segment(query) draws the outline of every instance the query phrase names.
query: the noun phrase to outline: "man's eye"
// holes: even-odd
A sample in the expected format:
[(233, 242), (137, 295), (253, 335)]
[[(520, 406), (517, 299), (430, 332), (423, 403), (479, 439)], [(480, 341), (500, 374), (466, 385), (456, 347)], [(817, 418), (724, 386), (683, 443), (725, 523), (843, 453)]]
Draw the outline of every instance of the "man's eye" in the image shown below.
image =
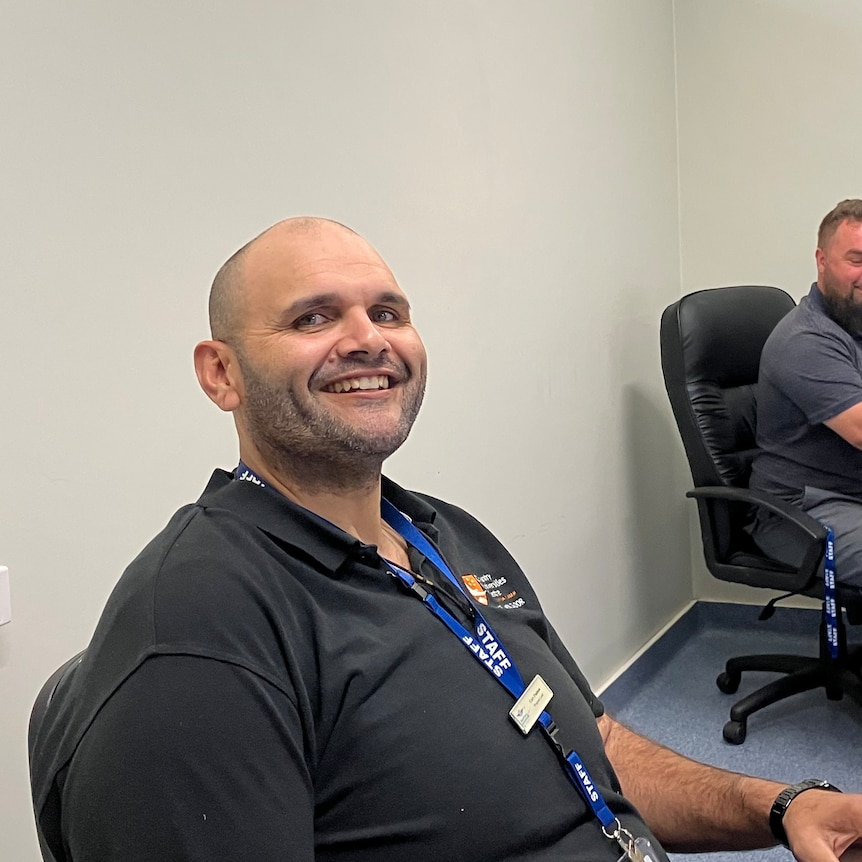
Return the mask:
[(318, 326), (325, 322), (326, 318), (320, 312), (311, 312), (297, 319), (294, 325), (298, 328), (302, 328)]
[(396, 314), (392, 311), (388, 309), (377, 309), (370, 313), (371, 320), (376, 323), (382, 323), (393, 322), (398, 319)]

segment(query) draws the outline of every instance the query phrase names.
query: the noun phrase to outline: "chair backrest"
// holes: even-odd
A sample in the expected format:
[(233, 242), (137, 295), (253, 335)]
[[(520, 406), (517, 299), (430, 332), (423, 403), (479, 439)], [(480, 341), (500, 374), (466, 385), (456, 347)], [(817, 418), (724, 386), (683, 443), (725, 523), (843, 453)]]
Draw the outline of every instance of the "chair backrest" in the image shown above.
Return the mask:
[(661, 358), (665, 385), (688, 459), (695, 487), (725, 485), (747, 487), (752, 462), (756, 452), (756, 391), (760, 358), (764, 343), (779, 320), (795, 307), (795, 301), (781, 289), (764, 286), (736, 286), (703, 290), (687, 295), (668, 307), (662, 315), (660, 334)]
[[(661, 359), (665, 385), (690, 466), (695, 487), (747, 487), (756, 448), (756, 402), (760, 356), (766, 340), (778, 322), (796, 306), (794, 300), (781, 289), (763, 286), (738, 286), (704, 290), (686, 295), (663, 311), (660, 330)], [(744, 527), (751, 515), (745, 491), (735, 495), (722, 491), (722, 495), (697, 495), (697, 500), (706, 564), (712, 574), (719, 579), (819, 596), (823, 588), (814, 579), (815, 571), (822, 571), (822, 540), (812, 539), (808, 555), (796, 569), (770, 558), (756, 547)], [(838, 598), (852, 624), (862, 623), (862, 590), (838, 584)]]
[[(44, 719), (56, 694), (69, 680), (82, 661), (84, 654), (83, 650), (55, 670), (41, 688), (31, 711), (28, 733), (28, 749), (31, 767), (31, 783), (33, 778), (32, 771), (33, 755)], [(59, 834), (59, 811), (36, 812), (36, 821), (39, 843), (44, 862), (58, 862), (47, 845), (43, 827), (46, 816), (52, 820), (51, 827)]]

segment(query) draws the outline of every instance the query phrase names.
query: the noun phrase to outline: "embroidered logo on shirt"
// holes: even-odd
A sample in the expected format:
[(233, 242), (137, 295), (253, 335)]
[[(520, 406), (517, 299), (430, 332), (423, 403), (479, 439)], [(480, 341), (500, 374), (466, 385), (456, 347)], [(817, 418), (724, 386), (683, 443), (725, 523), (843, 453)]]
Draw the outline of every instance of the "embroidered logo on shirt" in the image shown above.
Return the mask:
[[(487, 572), (481, 575), (465, 574), (462, 578), (467, 588), (475, 599), (481, 603), (511, 609), (516, 609), (522, 607), (526, 604), (525, 600), (517, 595), (516, 591), (508, 587), (507, 579), (502, 576), (496, 576)], [(482, 592), (480, 597), (471, 582), (475, 580), (475, 586)]]

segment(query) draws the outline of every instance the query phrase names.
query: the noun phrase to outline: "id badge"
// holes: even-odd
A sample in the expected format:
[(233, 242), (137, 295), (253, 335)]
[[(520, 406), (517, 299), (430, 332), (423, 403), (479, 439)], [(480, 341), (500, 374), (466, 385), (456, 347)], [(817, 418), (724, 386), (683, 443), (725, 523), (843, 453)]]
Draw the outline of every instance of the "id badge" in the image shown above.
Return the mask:
[(528, 734), (553, 696), (553, 692), (541, 676), (537, 674), (526, 688), (509, 712), (511, 718), (524, 735)]

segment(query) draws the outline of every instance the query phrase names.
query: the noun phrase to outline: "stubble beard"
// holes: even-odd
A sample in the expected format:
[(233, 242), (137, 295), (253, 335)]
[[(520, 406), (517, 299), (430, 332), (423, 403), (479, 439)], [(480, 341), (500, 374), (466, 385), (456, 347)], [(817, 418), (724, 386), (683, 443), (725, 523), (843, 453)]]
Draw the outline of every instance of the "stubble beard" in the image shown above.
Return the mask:
[[(240, 356), (240, 363), (245, 389), (245, 419), (252, 442), (271, 468), (297, 482), (308, 492), (339, 492), (370, 487), (378, 481), (383, 462), (405, 442), (419, 411), (424, 396), (425, 377), (410, 377), (405, 366), (400, 386), (404, 388), (401, 414), (396, 423), (377, 428), (372, 421), (365, 426), (348, 423), (332, 413), (310, 395), (302, 398), (289, 383), (279, 384), (270, 380)], [(353, 365), (347, 372), (361, 371), (362, 367)], [(372, 417), (375, 409), (373, 404), (366, 407)]]
[(847, 295), (843, 295), (840, 288), (832, 278), (824, 275), (822, 295), (823, 303), (829, 317), (856, 339), (862, 337), (862, 303), (854, 298), (854, 291)]

